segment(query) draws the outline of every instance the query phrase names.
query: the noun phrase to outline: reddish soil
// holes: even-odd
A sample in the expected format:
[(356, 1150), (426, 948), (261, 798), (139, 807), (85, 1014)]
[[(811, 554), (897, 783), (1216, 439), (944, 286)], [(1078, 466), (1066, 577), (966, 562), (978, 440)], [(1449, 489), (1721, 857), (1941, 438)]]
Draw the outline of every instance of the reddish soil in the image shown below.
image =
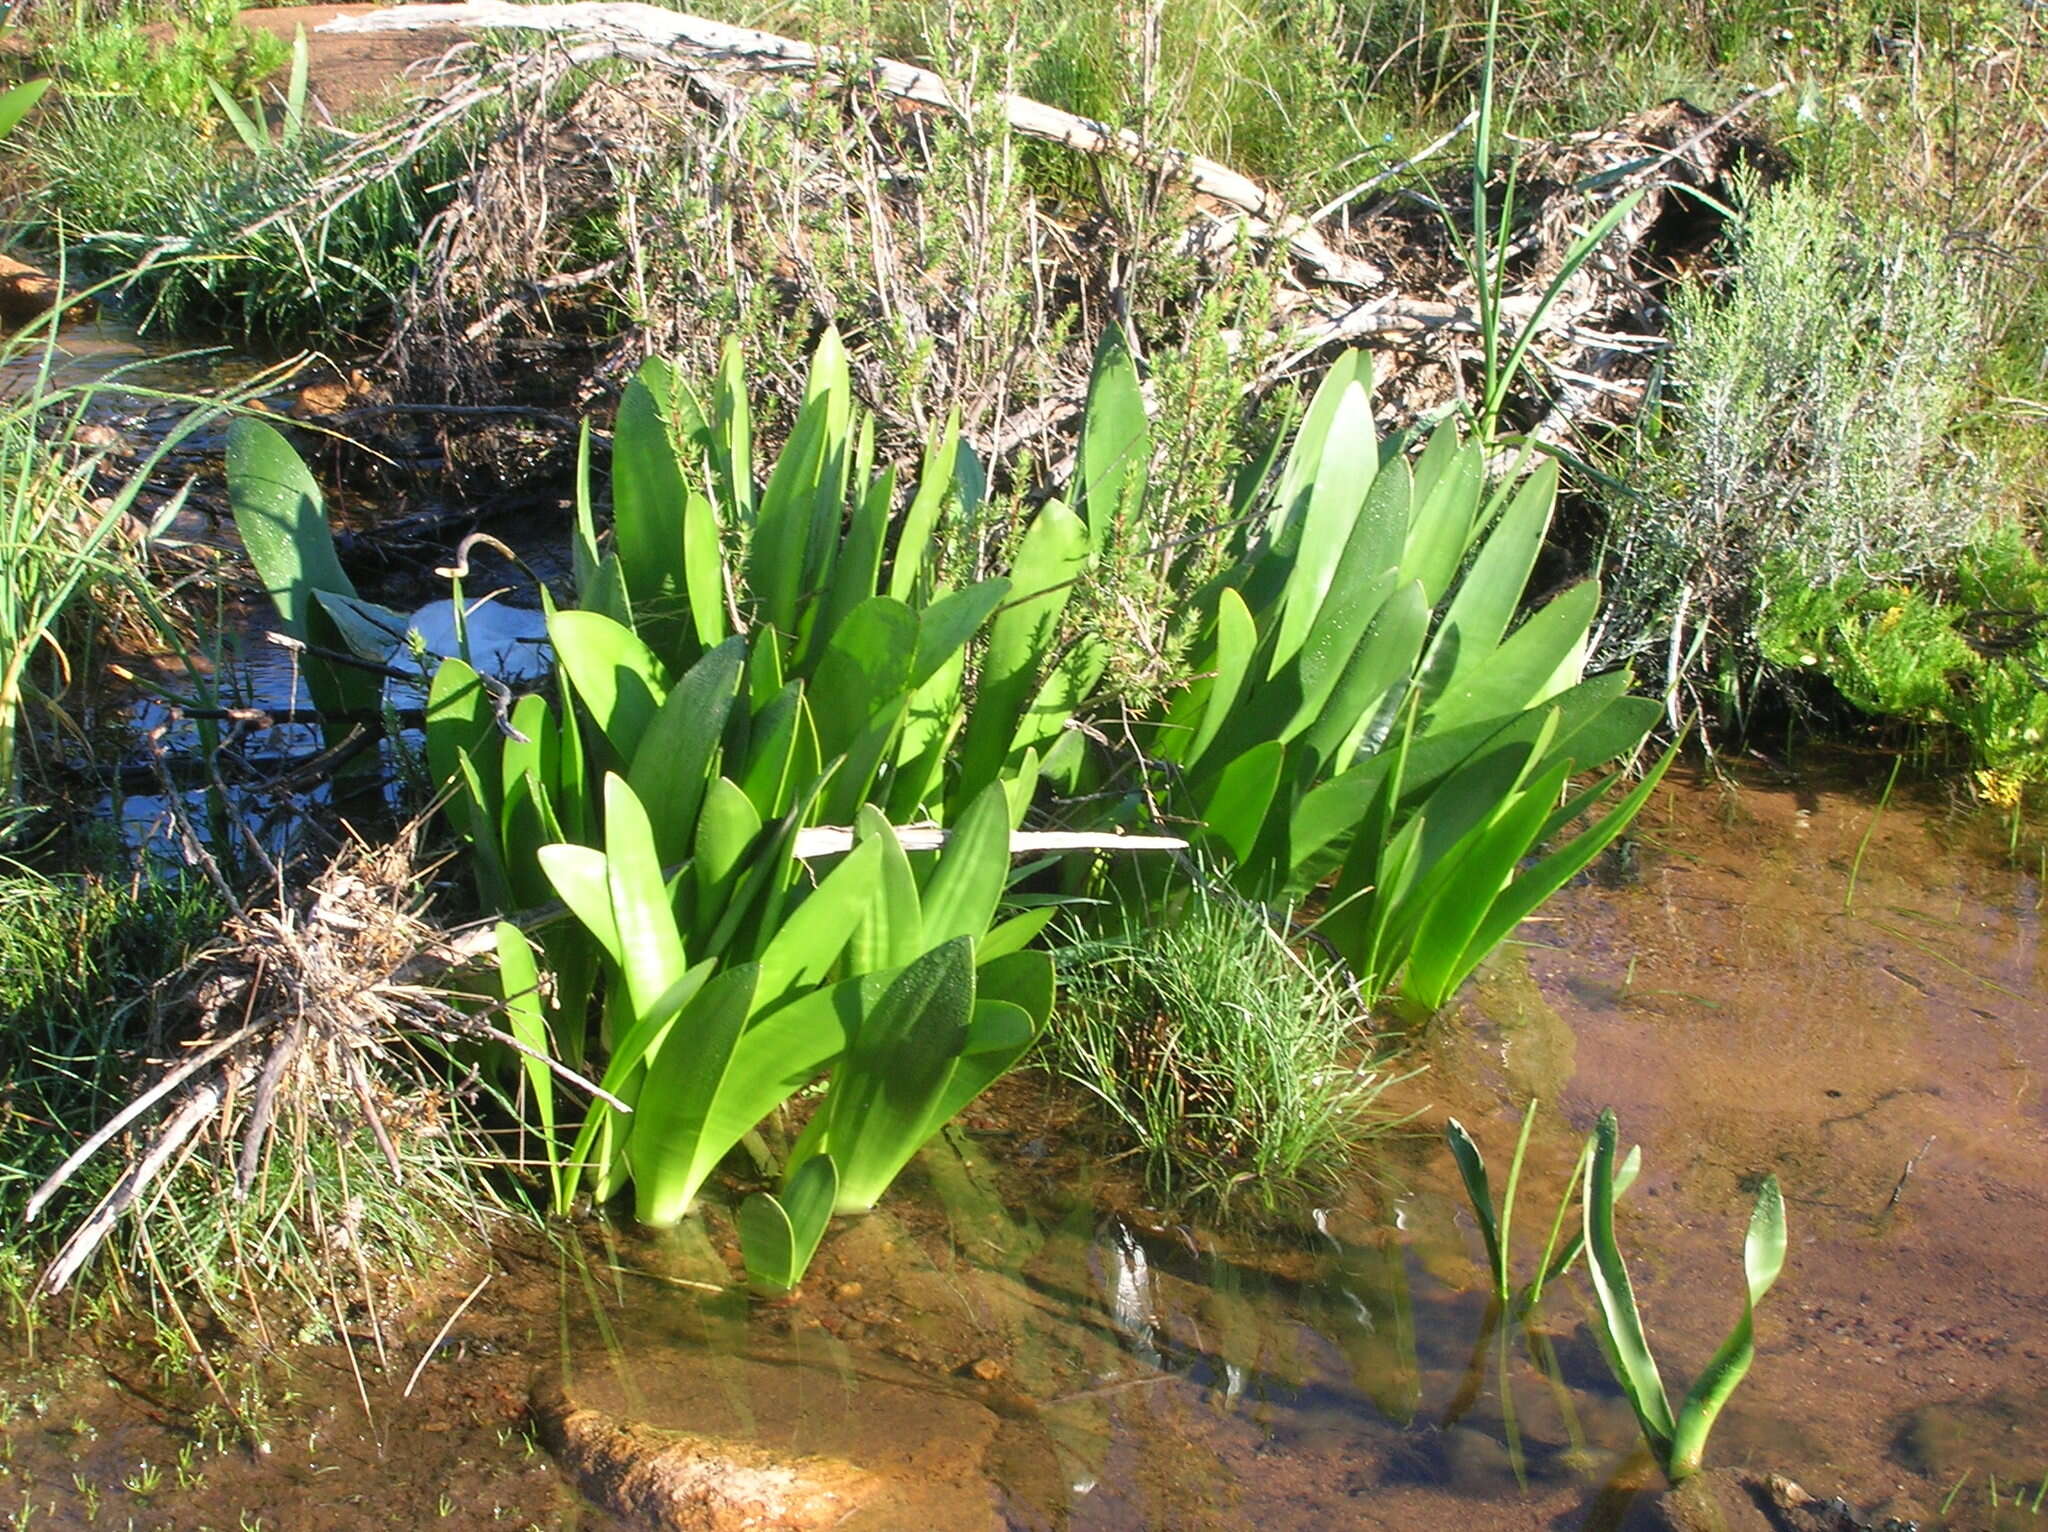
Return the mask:
[(360, 106), (376, 102), (421, 79), (428, 64), (471, 35), (450, 28), (375, 34), (331, 33), (319, 29), (339, 16), (362, 14), (385, 7), (366, 4), (265, 7), (246, 10), (240, 15), (243, 25), (291, 40), (297, 27), (305, 27), (309, 41), (309, 91), (338, 122)]

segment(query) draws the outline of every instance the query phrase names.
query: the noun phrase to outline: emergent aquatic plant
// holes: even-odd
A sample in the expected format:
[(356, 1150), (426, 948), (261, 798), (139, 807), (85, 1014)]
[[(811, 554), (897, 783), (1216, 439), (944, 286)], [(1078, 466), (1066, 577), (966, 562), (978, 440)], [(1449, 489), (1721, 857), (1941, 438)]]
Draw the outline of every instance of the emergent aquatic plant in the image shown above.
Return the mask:
[(1368, 358), (1359, 352), (1331, 366), (1278, 473), (1263, 518), (1245, 497), (1246, 545), (1236, 564), (1191, 600), (1198, 618), (1187, 687), (1154, 723), (1152, 753), (1168, 771), (1157, 797), (1206, 828), (1206, 845), (1251, 897), (1295, 901), (1338, 874), (1320, 929), (1370, 992), (1399, 979), (1407, 996), (1440, 1007), (1491, 949), (1620, 833), (1661, 778), (1669, 753), (1596, 823), (1533, 863), (1529, 854), (1607, 796), (1620, 773), (1567, 797), (1570, 778), (1635, 751), (1658, 715), (1654, 703), (1626, 696), (1626, 673), (1583, 676), (1599, 589), (1591, 580), (1573, 586), (1514, 624), (1550, 519), (1558, 475), (1550, 462), (1521, 480), (1488, 487), (1481, 446), (1441, 426), (1412, 464), (1373, 429)]
[(1603, 1112), (1593, 1136), (1591, 1166), (1585, 1182), (1584, 1214), (1592, 1283), (1602, 1322), (1599, 1331), (1603, 1353), (1636, 1415), (1648, 1446), (1673, 1484), (1699, 1472), (1709, 1434), (1724, 1405), (1746, 1375), (1754, 1356), (1754, 1311), (1782, 1270), (1787, 1240), (1783, 1199), (1775, 1176), (1766, 1176), (1758, 1190), (1744, 1245), (1745, 1296), (1742, 1316), (1673, 1413), (1642, 1325), (1627, 1269), (1614, 1235), (1613, 1208), (1619, 1193), (1615, 1157), (1618, 1129), (1613, 1111)]

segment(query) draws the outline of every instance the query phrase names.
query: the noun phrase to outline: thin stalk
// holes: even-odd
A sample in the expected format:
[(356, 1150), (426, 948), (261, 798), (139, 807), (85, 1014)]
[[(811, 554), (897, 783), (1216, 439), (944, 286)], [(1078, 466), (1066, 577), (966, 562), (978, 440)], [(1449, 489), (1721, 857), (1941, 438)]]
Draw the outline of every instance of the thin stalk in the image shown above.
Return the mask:
[(1862, 864), (1876, 829), (1884, 814), (1903, 762), (1903, 757), (1895, 757), (1894, 764), (1874, 813), (1860, 840), (1852, 862), (1845, 894), (1844, 914), (1855, 915), (1854, 896)]

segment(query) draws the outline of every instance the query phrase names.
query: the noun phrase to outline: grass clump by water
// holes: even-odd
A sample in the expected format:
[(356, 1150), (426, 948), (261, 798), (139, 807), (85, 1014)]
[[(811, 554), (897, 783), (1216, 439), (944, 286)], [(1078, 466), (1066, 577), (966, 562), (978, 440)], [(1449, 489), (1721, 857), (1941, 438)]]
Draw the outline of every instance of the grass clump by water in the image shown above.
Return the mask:
[(1040, 1054), (1043, 1066), (1083, 1087), (1105, 1107), (1119, 1135), (1129, 1139), (1157, 1193), (1170, 1203), (1224, 1212), (1247, 1208), (1269, 1213), (1284, 1210), (1340, 1178), (1357, 1148), (1386, 1119), (1373, 1108), (1388, 1079), (1375, 1056), (1364, 1007), (1336, 972), (1295, 952), (1255, 908), (1233, 900), (1190, 897), (1162, 920), (1128, 921), (1120, 934), (1082, 939), (1058, 953), (1063, 998)]
[[(161, 983), (217, 924), (221, 909), (203, 886), (174, 879), (141, 877), (122, 882), (88, 875), (48, 877), (16, 868), (0, 877), (0, 1231), (0, 1283), (19, 1293), (34, 1279), (35, 1254), (21, 1230), (21, 1211), (30, 1192), (61, 1161), (80, 1125), (97, 1123), (118, 1108), (140, 1051), (162, 1034)], [(89, 1189), (102, 1190), (114, 1173), (111, 1165)]]

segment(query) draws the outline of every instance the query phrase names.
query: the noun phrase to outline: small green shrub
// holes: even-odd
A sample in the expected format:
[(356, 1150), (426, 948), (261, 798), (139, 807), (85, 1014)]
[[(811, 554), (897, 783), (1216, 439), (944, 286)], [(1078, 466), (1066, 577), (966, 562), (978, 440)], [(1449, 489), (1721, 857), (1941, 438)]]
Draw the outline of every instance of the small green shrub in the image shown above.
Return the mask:
[(1765, 571), (1782, 564), (1821, 584), (1873, 569), (1903, 579), (1941, 567), (1970, 536), (1985, 502), (1981, 479), (1955, 449), (1955, 435), (1979, 341), (1971, 274), (1935, 232), (1901, 223), (1859, 226), (1810, 184), (1793, 183), (1747, 198), (1735, 241), (1736, 266), (1725, 295), (1688, 287), (1675, 298), (1669, 400), (1662, 421), (1619, 475), (1634, 488), (1611, 499), (1607, 559), (1616, 600), (1602, 625), (1602, 652), (1613, 657), (1651, 655), (1671, 686), (1696, 691), (1709, 675), (1729, 675), (1756, 651)]
[(2048, 780), (2048, 566), (2017, 532), (2009, 530), (1966, 546), (1939, 586), (1852, 574), (1827, 583), (1803, 580), (1795, 567), (1782, 562), (1769, 570), (1759, 640), (1764, 658), (1787, 669), (1813, 671), (1827, 678), (1848, 702), (1864, 712), (1931, 727), (1963, 743), (1981, 795), (2000, 807), (2015, 808), (2030, 788)]
[(211, 119), (215, 109), (208, 80), (216, 81), (240, 99), (284, 63), (288, 49), (279, 37), (239, 24), (235, 0), (196, 0), (176, 11), (152, 17), (143, 7), (126, 6), (114, 17), (68, 28), (44, 46), (43, 55), (70, 98), (96, 97), (122, 102), (148, 113), (181, 120), (186, 133)]
[(1388, 1079), (1373, 1061), (1367, 1006), (1328, 963), (1296, 953), (1254, 906), (1191, 893), (1166, 914), (1127, 910), (1120, 931), (1077, 941), (1057, 953), (1063, 1000), (1043, 1046), (1042, 1063), (1095, 1096), (1138, 1150), (1157, 1193), (1169, 1202), (1225, 1210), (1248, 1203), (1271, 1213), (1342, 1175), (1356, 1146), (1377, 1125), (1372, 1106)]

